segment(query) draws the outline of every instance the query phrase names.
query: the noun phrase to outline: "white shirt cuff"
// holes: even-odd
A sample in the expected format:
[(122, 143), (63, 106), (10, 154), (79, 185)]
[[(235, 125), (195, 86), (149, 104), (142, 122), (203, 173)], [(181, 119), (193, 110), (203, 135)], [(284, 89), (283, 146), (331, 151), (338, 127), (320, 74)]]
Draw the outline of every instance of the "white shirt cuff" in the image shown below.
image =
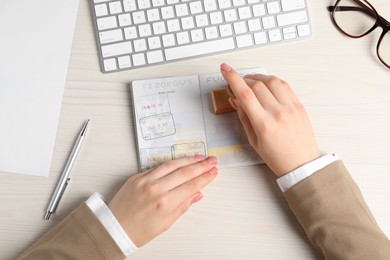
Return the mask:
[(137, 247), (128, 236), (124, 230), (111, 211), (105, 203), (99, 193), (95, 192), (89, 198), (86, 202), (87, 206), (93, 211), (95, 215), (103, 225), (117, 244), (126, 257), (132, 253), (136, 251)]
[(323, 156), (304, 165), (281, 177), (277, 179), (277, 182), (282, 192), (286, 191), (301, 181), (310, 176), (314, 173), (332, 163), (338, 159), (336, 155), (330, 154)]

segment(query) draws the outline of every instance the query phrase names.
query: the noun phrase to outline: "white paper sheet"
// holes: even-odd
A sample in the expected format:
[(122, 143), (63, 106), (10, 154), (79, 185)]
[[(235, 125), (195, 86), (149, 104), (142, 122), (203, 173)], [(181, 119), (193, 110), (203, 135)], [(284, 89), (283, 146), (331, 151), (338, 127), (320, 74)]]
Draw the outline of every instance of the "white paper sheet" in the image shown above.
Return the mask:
[(0, 171), (41, 176), (47, 176), (49, 173), (57, 129), (62, 99), (77, 13), (79, 0), (0, 0), (0, 155)]

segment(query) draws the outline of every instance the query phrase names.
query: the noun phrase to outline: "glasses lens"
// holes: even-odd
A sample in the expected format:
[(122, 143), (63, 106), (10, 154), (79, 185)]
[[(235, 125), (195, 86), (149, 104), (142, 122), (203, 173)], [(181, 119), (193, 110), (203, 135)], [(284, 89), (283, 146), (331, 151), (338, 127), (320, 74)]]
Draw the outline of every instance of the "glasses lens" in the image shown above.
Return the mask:
[(358, 37), (363, 35), (371, 29), (375, 25), (377, 18), (376, 12), (364, 1), (356, 0), (341, 0), (335, 8), (334, 13), (334, 19), (337, 25), (347, 34), (353, 37)]
[(378, 50), (378, 53), (382, 62), (386, 64), (389, 68), (390, 66), (390, 31), (388, 31), (383, 37)]

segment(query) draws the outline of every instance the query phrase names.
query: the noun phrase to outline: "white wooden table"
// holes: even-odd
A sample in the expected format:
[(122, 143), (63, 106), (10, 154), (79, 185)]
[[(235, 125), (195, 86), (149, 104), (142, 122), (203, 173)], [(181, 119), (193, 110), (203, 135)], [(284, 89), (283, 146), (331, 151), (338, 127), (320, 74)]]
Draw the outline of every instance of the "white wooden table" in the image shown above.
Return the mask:
[[(362, 39), (356, 40), (345, 37), (332, 25), (326, 6), (334, 1), (309, 1), (314, 33), (312, 39), (288, 44), (219, 55), (119, 73), (104, 74), (100, 71), (90, 8), (88, 0), (80, 0), (80, 4), (51, 171), (48, 178), (14, 174), (0, 172), (0, 259), (12, 259), (62, 219), (93, 192), (98, 190), (108, 201), (127, 177), (137, 172), (136, 151), (129, 94), (129, 84), (132, 80), (157, 77), (199, 74), (218, 71), (220, 63), (226, 62), (238, 69), (262, 66), (270, 73), (278, 76), (289, 82), (306, 107), (313, 124), (320, 146), (324, 152), (335, 152), (344, 162), (361, 189), (368, 204), (384, 232), (390, 237), (390, 136), (390, 70), (385, 68), (377, 59), (374, 50), (379, 34), (379, 30)], [(314, 259), (322, 257), (311, 246), (276, 185), (274, 176), (265, 165), (221, 170), (217, 179), (204, 190), (204, 199), (195, 205), (168, 231), (135, 253), (131, 258), (140, 259), (214, 259)], [(91, 124), (87, 139), (72, 173), (72, 181), (64, 196), (57, 214), (49, 221), (42, 220), (47, 204), (71, 149), (74, 139), (82, 124), (86, 118), (91, 118)], [(370, 0), (381, 15), (390, 19), (390, 2), (386, 0)]]

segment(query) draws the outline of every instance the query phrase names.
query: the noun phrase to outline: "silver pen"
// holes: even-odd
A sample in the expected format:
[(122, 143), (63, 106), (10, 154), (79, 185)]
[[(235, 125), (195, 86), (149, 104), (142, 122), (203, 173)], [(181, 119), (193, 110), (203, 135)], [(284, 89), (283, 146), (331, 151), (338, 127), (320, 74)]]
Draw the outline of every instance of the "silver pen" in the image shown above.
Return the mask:
[(51, 215), (55, 213), (58, 205), (65, 190), (70, 180), (69, 176), (72, 168), (80, 149), (85, 137), (88, 126), (90, 120), (88, 119), (83, 126), (77, 138), (67, 162), (61, 176), (56, 188), (52, 196), (45, 215), (43, 219), (48, 220)]

